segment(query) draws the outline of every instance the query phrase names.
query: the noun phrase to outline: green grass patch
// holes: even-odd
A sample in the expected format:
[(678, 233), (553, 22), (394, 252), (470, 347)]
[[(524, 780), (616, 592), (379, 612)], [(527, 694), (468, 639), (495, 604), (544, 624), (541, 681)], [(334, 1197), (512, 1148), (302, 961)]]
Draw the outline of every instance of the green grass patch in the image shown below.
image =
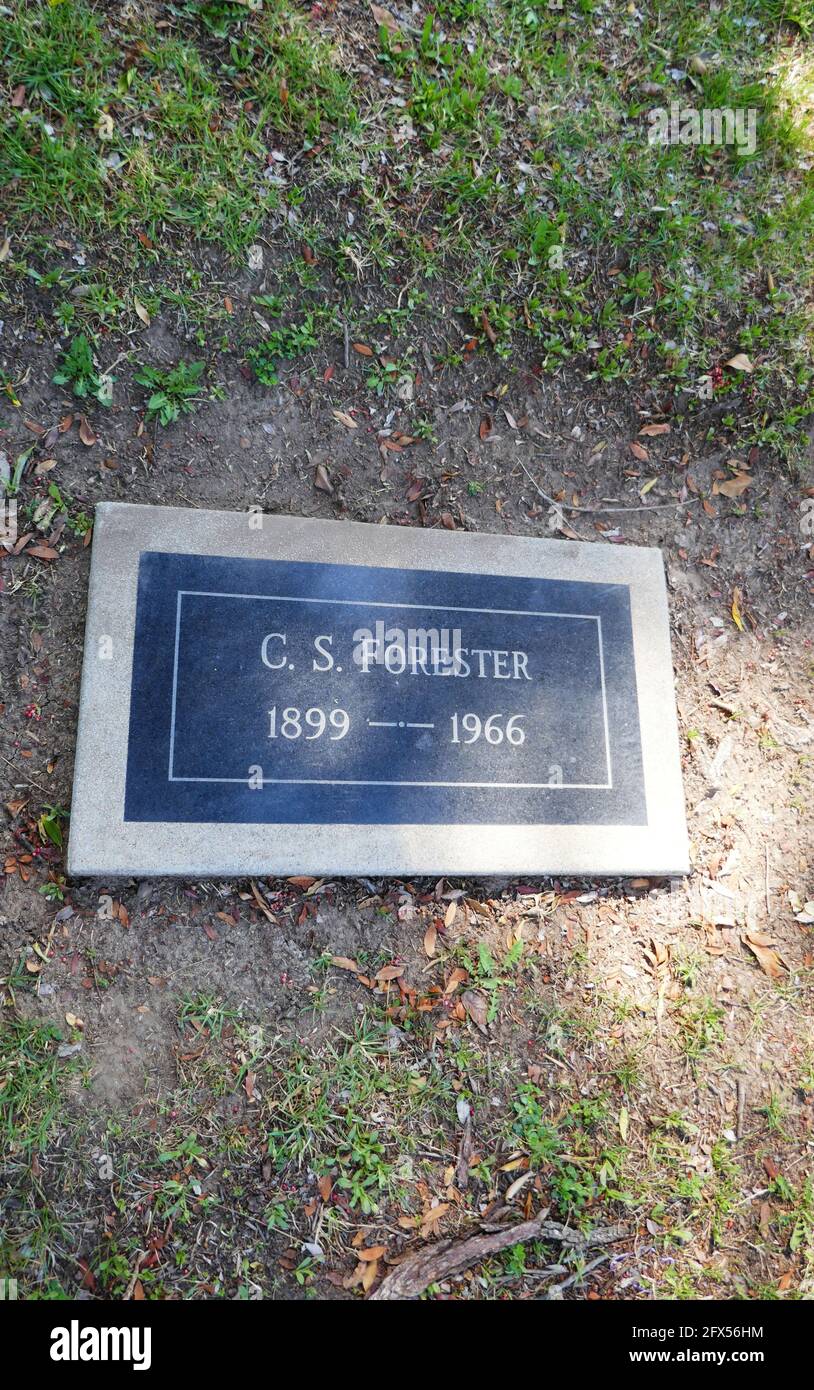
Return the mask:
[[(506, 363), (521, 353), (547, 372), (578, 371), (583, 379), (652, 389), (683, 420), (703, 419), (714, 404), (716, 443), (733, 452), (753, 442), (799, 458), (814, 400), (811, 246), (814, 242), (814, 69), (811, 0), (736, 0), (715, 10), (668, 0), (656, 7), (619, 11), (604, 0), (569, 0), (552, 10), (544, 0), (449, 0), (394, 28), (366, 17), (365, 44), (341, 15), (304, 12), (288, 0), (259, 8), (202, 0), (172, 6), (172, 22), (159, 30), (148, 15), (66, 0), (57, 5), (14, 5), (0, 35), (0, 51), (14, 98), (0, 114), (0, 187), (8, 229), (26, 228), (25, 251), (13, 240), (10, 273), (35, 277), (61, 327), (72, 332), (87, 318), (118, 323), (132, 315), (134, 287), (151, 312), (178, 301), (203, 333), (224, 311), (185, 252), (205, 240), (238, 262), (260, 236), (284, 263), (297, 317), (304, 291), (360, 299), (374, 324), (395, 281), (399, 333), (441, 329), (437, 360), (457, 365), (468, 334)], [(651, 142), (653, 109), (748, 114), (754, 141)], [(53, 267), (46, 229), (64, 218), (104, 254), (104, 269), (91, 275)], [(250, 349), (259, 380), (274, 385), (278, 362), (303, 350), (293, 322)], [(399, 380), (399, 368), (384, 367), (368, 384), (380, 395)], [(455, 315), (437, 313), (437, 282), (454, 289)], [(744, 376), (725, 364), (745, 352), (754, 369)], [(110, 265), (112, 248), (123, 249), (120, 268)], [(304, 263), (303, 241), (318, 252)], [(416, 305), (416, 324), (402, 309)]]
[(21, 90), (20, 105), (5, 109), (0, 128), (0, 180), (7, 215), (51, 220), (66, 213), (85, 231), (104, 226), (159, 241), (167, 228), (217, 242), (234, 256), (255, 238), (264, 217), (279, 204), (278, 190), (270, 180), (267, 156), (275, 140), (288, 133), (314, 141), (329, 122), (352, 122), (352, 89), (329, 45), (291, 5), (266, 6), (256, 14), (244, 10), (227, 43), (204, 50), (200, 40), (219, 38), (218, 28), (196, 22), (217, 7), (187, 6), (187, 25), (158, 30), (145, 15), (103, 15), (80, 0), (67, 0), (57, 5), (15, 5), (0, 34), (0, 54), (10, 87)]
[(22, 1019), (5, 1018), (0, 1025), (0, 1132), (6, 1153), (19, 1155), (43, 1151), (62, 1110), (62, 1088), (65, 1077), (77, 1069), (75, 1057), (60, 1059), (57, 1053), (63, 1035), (57, 1028)]

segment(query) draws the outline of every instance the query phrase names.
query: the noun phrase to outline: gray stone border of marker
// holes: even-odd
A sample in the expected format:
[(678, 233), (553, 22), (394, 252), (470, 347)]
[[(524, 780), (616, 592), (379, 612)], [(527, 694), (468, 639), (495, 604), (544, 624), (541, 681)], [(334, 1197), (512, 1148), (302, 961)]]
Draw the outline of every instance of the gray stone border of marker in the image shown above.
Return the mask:
[[(333, 876), (454, 874), (459, 875), (682, 875), (689, 869), (663, 559), (657, 549), (538, 539), (264, 515), (261, 528), (250, 529), (249, 514), (101, 502), (96, 508), (67, 871), (74, 876), (179, 875), (191, 878), (304, 873)], [(537, 825), (444, 825), (236, 824), (125, 822), (123, 816), (138, 565), (144, 550), (243, 558), (295, 560), (615, 583), (629, 585), (648, 822), (647, 826)], [(100, 638), (112, 637), (112, 658), (99, 660)]]

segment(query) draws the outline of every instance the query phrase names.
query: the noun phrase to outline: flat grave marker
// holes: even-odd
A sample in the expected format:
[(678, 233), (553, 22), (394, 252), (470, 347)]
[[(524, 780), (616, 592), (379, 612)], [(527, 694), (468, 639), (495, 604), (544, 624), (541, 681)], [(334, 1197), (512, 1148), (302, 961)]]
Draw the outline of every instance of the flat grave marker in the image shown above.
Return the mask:
[(658, 550), (269, 516), (102, 503), (95, 523), (68, 861), (70, 874), (224, 876), (255, 874), (680, 874), (689, 870), (663, 563)]

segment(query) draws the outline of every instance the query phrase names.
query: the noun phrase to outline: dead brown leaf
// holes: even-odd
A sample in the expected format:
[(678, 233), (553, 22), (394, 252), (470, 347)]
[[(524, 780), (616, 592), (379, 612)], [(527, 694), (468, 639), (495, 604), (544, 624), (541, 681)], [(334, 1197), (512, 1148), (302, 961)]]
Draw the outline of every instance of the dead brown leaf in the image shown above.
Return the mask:
[(720, 494), (730, 498), (738, 498), (754, 481), (748, 473), (738, 472), (735, 476), (723, 482), (714, 481), (712, 490), (714, 494)]
[(79, 431), (79, 435), (82, 442), (85, 446), (90, 447), (94, 446), (98, 442), (97, 438), (86, 416), (80, 416)]
[(353, 959), (340, 956), (331, 956), (331, 964), (337, 968), (350, 971), (356, 973), (360, 973), (360, 965)]
[(254, 882), (250, 882), (250, 886), (251, 892), (256, 904), (260, 909), (269, 921), (276, 924), (276, 920), (268, 905)]
[(316, 466), (314, 474), (314, 486), (319, 490), (332, 494), (334, 490), (332, 485), (325, 465), (320, 463)]
[(375, 977), (377, 983), (382, 984), (386, 984), (403, 975), (405, 969), (404, 965), (391, 965), (384, 967), (378, 971)]
[(755, 956), (763, 971), (772, 979), (782, 978), (785, 965), (778, 953), (774, 948), (777, 944), (773, 939), (755, 931), (748, 931), (742, 934), (742, 940)]
[(486, 1033), (487, 1029), (488, 1009), (488, 1003), (484, 995), (478, 991), (472, 990), (466, 990), (461, 997), (461, 1002), (467, 1014), (481, 1032)]
[(391, 35), (396, 35), (400, 33), (399, 26), (395, 18), (387, 8), (375, 4), (371, 4), (371, 12), (375, 22), (379, 25), (384, 27)]
[(455, 967), (448, 978), (444, 987), (444, 995), (448, 996), (454, 993), (460, 985), (468, 979), (468, 972), (461, 967)]

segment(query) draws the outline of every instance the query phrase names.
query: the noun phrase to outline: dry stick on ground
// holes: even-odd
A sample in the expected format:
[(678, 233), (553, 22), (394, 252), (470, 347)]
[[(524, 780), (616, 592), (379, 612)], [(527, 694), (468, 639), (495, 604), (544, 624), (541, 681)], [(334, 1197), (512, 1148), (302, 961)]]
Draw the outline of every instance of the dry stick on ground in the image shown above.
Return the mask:
[[(2, 757), (4, 762), (14, 771), (16, 775), (22, 776), (26, 775), (13, 763), (0, 752), (0, 757)], [(26, 777), (26, 782), (28, 786), (33, 786), (49, 795), (52, 794), (34, 779), (30, 777)]]
[(533, 1240), (552, 1240), (582, 1251), (619, 1240), (630, 1233), (624, 1225), (604, 1227), (586, 1235), (558, 1223), (547, 1220), (547, 1211), (543, 1211), (534, 1219), (489, 1233), (479, 1234), (459, 1242), (447, 1241), (437, 1242), (404, 1259), (383, 1281), (370, 1298), (377, 1300), (394, 1300), (417, 1297), (431, 1284), (453, 1275), (508, 1247)]
[(468, 1116), (464, 1126), (460, 1144), (455, 1176), (458, 1189), (462, 1191), (466, 1189), (468, 1183), (469, 1165), (474, 1149), (472, 1134), (472, 1125), (471, 1116)]
[(636, 505), (583, 507), (557, 501), (542, 490), (522, 460), (518, 459), (521, 467), (526, 474), (540, 496), (552, 506), (562, 511), (590, 514), (650, 512), (661, 509), (690, 506), (696, 503), (699, 499), (693, 498), (682, 501)]
[(593, 1270), (606, 1261), (611, 1258), (610, 1254), (602, 1254), (583, 1269), (577, 1271), (559, 1284), (551, 1286), (547, 1292), (546, 1296), (549, 1300), (560, 1299), (565, 1289), (582, 1280)]

